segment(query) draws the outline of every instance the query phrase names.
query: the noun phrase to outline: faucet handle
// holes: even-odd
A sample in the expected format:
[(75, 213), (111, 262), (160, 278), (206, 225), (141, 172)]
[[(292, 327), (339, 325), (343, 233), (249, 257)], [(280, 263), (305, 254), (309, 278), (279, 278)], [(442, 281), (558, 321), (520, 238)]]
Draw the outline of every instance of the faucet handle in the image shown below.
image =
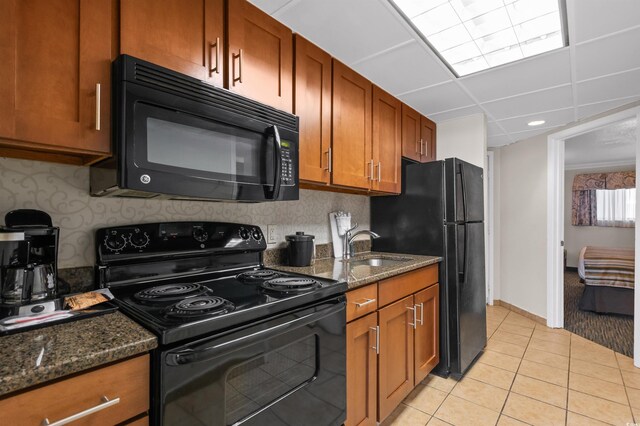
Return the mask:
[(345, 235), (348, 235), (349, 234), (359, 226), (357, 222), (355, 222), (355, 225), (351, 227), (351, 228), (346, 231)]

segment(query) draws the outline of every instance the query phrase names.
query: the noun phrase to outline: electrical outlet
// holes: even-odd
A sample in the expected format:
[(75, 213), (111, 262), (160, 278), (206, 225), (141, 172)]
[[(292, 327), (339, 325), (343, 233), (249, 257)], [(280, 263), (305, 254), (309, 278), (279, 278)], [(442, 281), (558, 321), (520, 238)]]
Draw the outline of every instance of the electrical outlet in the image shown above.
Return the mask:
[(270, 244), (275, 244), (278, 242), (279, 234), (279, 227), (276, 225), (267, 225), (267, 243)]

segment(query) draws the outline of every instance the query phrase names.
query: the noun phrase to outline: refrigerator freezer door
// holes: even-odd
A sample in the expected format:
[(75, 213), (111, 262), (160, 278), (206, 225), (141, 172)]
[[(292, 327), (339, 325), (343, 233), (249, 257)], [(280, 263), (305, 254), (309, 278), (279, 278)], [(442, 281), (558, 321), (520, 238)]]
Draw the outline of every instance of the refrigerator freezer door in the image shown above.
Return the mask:
[(484, 194), (483, 179), (483, 169), (471, 164), (455, 158), (445, 159), (446, 191), (446, 216), (445, 221), (448, 223), (479, 222), (484, 220), (484, 209), (483, 198)]

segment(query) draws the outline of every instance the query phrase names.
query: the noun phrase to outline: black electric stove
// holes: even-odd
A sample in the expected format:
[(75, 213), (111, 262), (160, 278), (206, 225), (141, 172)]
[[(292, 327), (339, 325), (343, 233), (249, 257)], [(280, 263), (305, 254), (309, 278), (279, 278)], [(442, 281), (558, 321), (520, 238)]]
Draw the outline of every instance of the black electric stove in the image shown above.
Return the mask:
[[(96, 232), (96, 275), (99, 285), (110, 289), (122, 311), (157, 335), (160, 347), (152, 353), (152, 424), (176, 424), (221, 425), (298, 424), (298, 407), (305, 405), (322, 414), (308, 425), (342, 424), (345, 416), (346, 321), (344, 292), (348, 289), (346, 283), (266, 269), (263, 264), (263, 252), (267, 248), (262, 232), (258, 226), (212, 222), (171, 222), (104, 228)], [(328, 388), (321, 384), (328, 380), (334, 383)]]

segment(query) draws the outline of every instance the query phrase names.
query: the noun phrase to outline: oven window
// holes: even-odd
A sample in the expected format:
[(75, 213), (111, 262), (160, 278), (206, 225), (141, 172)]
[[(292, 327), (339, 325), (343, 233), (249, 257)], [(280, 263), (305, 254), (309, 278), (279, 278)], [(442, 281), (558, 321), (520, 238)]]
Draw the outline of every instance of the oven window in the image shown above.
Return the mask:
[(253, 413), (299, 386), (311, 380), (316, 374), (317, 363), (316, 356), (317, 351), (315, 334), (303, 339), (235, 366), (227, 374), (225, 385), (225, 402), (226, 424), (231, 425)]
[(264, 144), (262, 134), (252, 132), (236, 127), (225, 127), (220, 131), (180, 124), (152, 117), (146, 117), (147, 141), (147, 161), (151, 163), (197, 171), (209, 172), (229, 176), (230, 181), (237, 177), (249, 178), (264, 185), (266, 174), (264, 168)]

